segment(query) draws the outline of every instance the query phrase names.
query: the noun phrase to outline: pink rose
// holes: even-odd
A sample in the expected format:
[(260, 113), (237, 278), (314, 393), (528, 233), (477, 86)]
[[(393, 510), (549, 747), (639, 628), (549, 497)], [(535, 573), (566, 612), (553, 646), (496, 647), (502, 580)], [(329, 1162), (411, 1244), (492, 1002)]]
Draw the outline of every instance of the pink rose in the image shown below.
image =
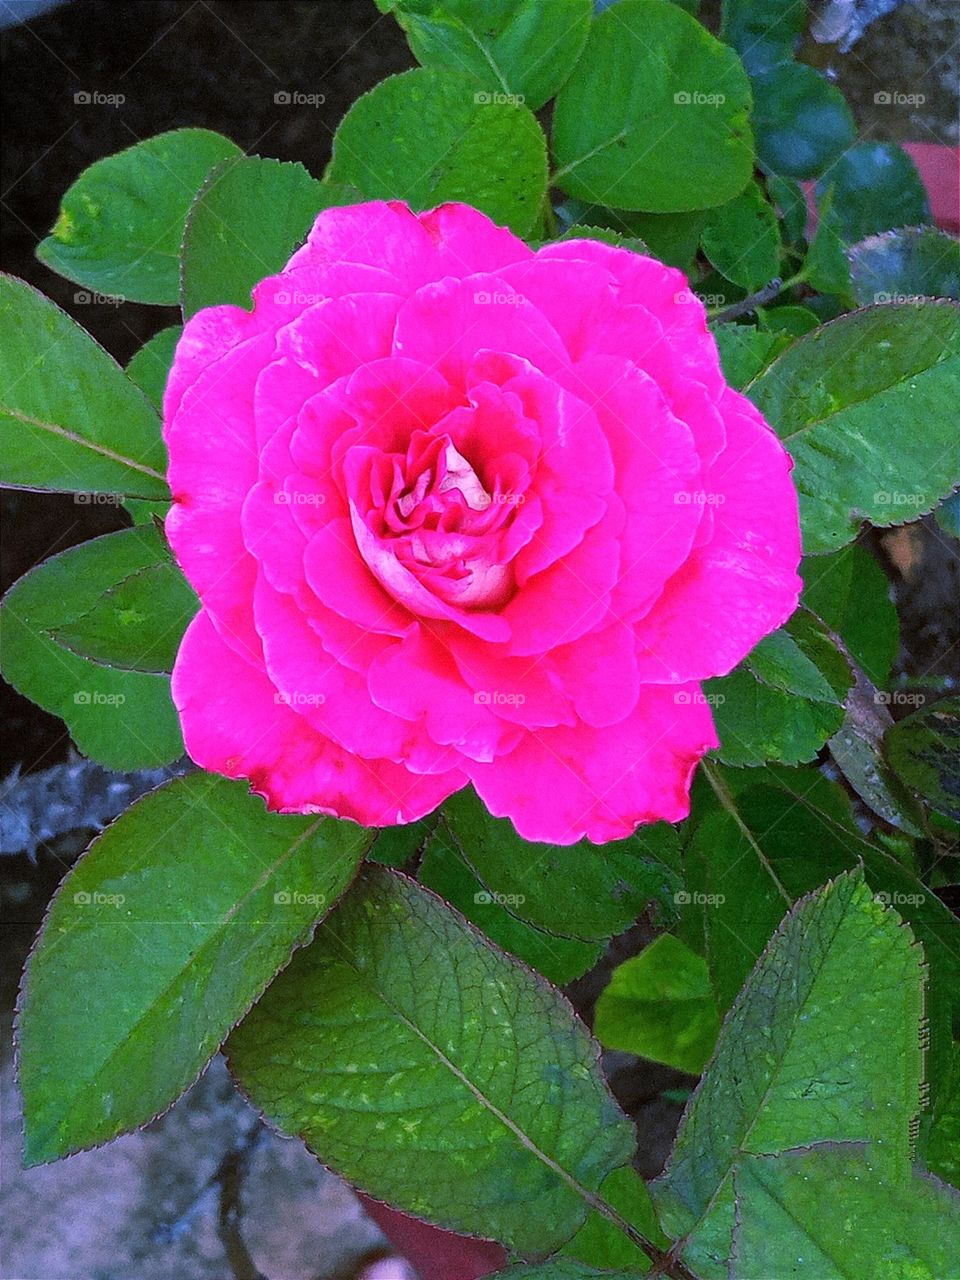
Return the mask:
[(471, 208), (453, 203), (416, 216), (403, 204), (374, 202), (324, 212), (282, 273), (257, 285), (253, 312), (226, 305), (202, 311), (185, 326), (166, 391), (165, 418), (174, 504), (166, 526), (176, 557), (203, 603), (181, 646), (172, 684), (190, 755), (205, 768), (249, 781), (277, 810), (326, 812), (373, 826), (413, 821), (468, 782), (527, 839), (564, 843), (625, 837), (641, 822), (685, 817), (694, 765), (718, 741), (699, 681), (728, 671), (796, 607), (799, 522), (788, 456), (753, 405), (725, 384), (702, 308), (681, 273), (654, 260), (585, 239), (552, 244), (536, 252)]

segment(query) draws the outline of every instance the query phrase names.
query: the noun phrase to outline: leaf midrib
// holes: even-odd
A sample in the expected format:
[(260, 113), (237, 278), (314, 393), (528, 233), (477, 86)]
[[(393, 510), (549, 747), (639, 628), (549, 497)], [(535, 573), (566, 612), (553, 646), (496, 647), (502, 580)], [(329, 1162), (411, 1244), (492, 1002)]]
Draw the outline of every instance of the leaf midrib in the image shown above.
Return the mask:
[(106, 458), (158, 480), (166, 486), (166, 478), (163, 474), (148, 466), (87, 438), (59, 424), (37, 418), (6, 405), (0, 405), (0, 413), (25, 424), (33, 426), (66, 439)]
[[(919, 379), (929, 379), (929, 375), (939, 370), (951, 369), (956, 362), (960, 366), (960, 354), (948, 353), (942, 358), (920, 370), (902, 377), (882, 388), (873, 390), (859, 399), (855, 399), (832, 411), (809, 422), (804, 423), (788, 434), (779, 436), (782, 443), (786, 444), (807, 432), (815, 429), (847, 412), (869, 405), (883, 396), (896, 392), (907, 383)], [(763, 374), (769, 373), (776, 365), (769, 365)]]
[[(198, 962), (242, 908), (296, 852), (314, 833), (326, 819), (321, 817), (311, 824), (261, 875), (245, 894), (237, 899), (223, 916), (217, 920), (215, 926), (188, 960), (159, 991), (105, 1057), (101, 1059), (95, 1070), (85, 1078), (75, 1093), (71, 1104), (60, 1117), (47, 1125), (46, 1129), (35, 1135), (31, 1146), (46, 1147), (46, 1138), (74, 1115), (86, 1092), (108, 1068), (126, 1044), (159, 1009), (161, 1005), (189, 975), (190, 970), (196, 968)], [(257, 997), (258, 991), (251, 996), (251, 1004)], [(335, 903), (330, 903), (325, 910), (330, 910)], [(269, 982), (272, 975), (268, 975), (264, 985)], [(95, 1139), (95, 1145), (103, 1140)]]

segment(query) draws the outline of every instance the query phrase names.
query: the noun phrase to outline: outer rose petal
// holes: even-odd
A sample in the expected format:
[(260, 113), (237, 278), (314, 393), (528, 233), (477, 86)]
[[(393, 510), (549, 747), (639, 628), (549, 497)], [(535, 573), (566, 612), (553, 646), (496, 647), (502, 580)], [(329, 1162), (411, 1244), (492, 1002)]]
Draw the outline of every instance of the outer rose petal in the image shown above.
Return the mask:
[(317, 733), (291, 708), (276, 700), (276, 691), (264, 672), (238, 658), (223, 642), (202, 610), (188, 627), (179, 652), (173, 676), (173, 695), (181, 720), (188, 753), (201, 767), (235, 778), (249, 778), (253, 790), (265, 797), (270, 808), (288, 812), (316, 812), (353, 820), (368, 826), (390, 825), (422, 818), (467, 781), (457, 769), (430, 775), (418, 775), (385, 760), (360, 760)]
[(262, 648), (252, 620), (252, 595), (256, 574), (256, 564), (245, 548), (241, 531), (241, 508), (248, 492), (256, 482), (258, 465), (253, 419), (253, 398), (256, 381), (274, 346), (273, 335), (265, 334), (241, 344), (206, 368), (184, 394), (175, 417), (164, 432), (171, 455), (168, 477), (175, 501), (166, 520), (166, 533), (178, 561), (227, 643), (251, 661), (259, 661)]
[(797, 497), (789, 476), (793, 461), (752, 404), (743, 396), (727, 388), (721, 403), (728, 434), (728, 446), (703, 478), (704, 496), (711, 503), (714, 521), (712, 538), (693, 552), (638, 627), (640, 676), (644, 681), (672, 683), (726, 674), (768, 633), (784, 623), (796, 607), (802, 585), (796, 571), (801, 556)]
[(561, 727), (529, 733), (514, 751), (491, 764), (467, 765), (473, 784), (493, 815), (509, 818), (523, 839), (567, 845), (584, 837), (598, 844), (626, 837), (642, 822), (683, 820), (689, 812), (689, 786), (693, 770), (704, 752), (719, 745), (708, 707), (695, 685), (675, 687), (644, 686), (629, 717), (608, 728)]
[(362, 205), (326, 210), (316, 221), (304, 246), (291, 259), (290, 267), (317, 266), (343, 262), (363, 264), (387, 269), (411, 289), (446, 275), (465, 275), (494, 269), (533, 255), (532, 250), (505, 228), (500, 228), (480, 212), (462, 204), (447, 204), (417, 216), (402, 202), (371, 201)]

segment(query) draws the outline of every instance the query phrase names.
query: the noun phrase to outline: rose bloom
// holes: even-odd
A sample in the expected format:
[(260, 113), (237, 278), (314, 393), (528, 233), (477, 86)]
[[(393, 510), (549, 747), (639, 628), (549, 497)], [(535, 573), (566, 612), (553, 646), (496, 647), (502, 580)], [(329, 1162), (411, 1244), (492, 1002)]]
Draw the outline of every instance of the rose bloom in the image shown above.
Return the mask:
[(700, 680), (726, 673), (795, 609), (800, 532), (789, 458), (756, 409), (725, 383), (702, 307), (681, 273), (647, 257), (585, 239), (551, 244), (536, 251), (468, 206), (451, 204), (417, 215), (402, 204), (374, 202), (324, 211), (284, 270), (255, 287), (253, 311), (222, 305), (198, 313), (186, 324), (167, 385), (164, 412), (174, 502), (166, 526), (173, 552), (202, 601), (175, 662), (173, 690), (190, 756), (206, 769), (247, 780), (276, 810), (332, 814), (377, 826), (413, 821), (471, 781), (489, 809), (531, 840), (603, 842), (629, 835), (639, 823), (684, 818), (695, 763), (718, 742)]

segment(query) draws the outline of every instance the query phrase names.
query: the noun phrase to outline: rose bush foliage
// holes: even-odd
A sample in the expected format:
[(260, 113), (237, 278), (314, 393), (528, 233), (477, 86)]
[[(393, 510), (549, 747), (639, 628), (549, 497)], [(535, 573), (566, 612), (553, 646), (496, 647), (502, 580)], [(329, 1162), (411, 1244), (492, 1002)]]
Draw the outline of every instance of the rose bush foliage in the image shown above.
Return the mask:
[(417, 216), (401, 203), (372, 202), (323, 212), (283, 272), (256, 286), (253, 312), (227, 306), (202, 310), (185, 326), (165, 394), (165, 429), (174, 504), (166, 523), (170, 544), (204, 606), (187, 632), (174, 671), (174, 693), (190, 755), (207, 769), (249, 780), (274, 809), (323, 812), (377, 826), (418, 819), (470, 780), (495, 816), (509, 816), (523, 837), (560, 843), (624, 838), (641, 822), (685, 817), (692, 769), (717, 739), (699, 681), (726, 673), (792, 612), (798, 597), (799, 530), (789, 457), (753, 405), (725, 383), (703, 308), (678, 270), (620, 248), (580, 239), (533, 249), (468, 206), (448, 204)]
[[(221, 1048), (243, 1093), (276, 1126), (391, 1213), (424, 1276), (428, 1243), (445, 1280), (466, 1280), (485, 1264), (534, 1280), (732, 1277), (960, 1276), (958, 1180), (960, 929), (956, 916), (956, 699), (898, 636), (897, 611), (916, 606), (917, 548), (957, 535), (960, 244), (937, 228), (913, 161), (892, 142), (853, 146), (854, 124), (838, 87), (801, 61), (804, 6), (728, 0), (716, 35), (671, 0), (381, 0), (423, 66), (387, 78), (357, 101), (337, 127), (323, 180), (296, 163), (242, 153), (259, 140), (178, 128), (96, 161), (68, 190), (39, 260), (82, 288), (73, 301), (178, 305), (124, 368), (32, 284), (0, 275), (0, 483), (104, 505), (115, 530), (47, 558), (12, 587), (1, 604), (3, 675), (65, 725), (86, 762), (65, 767), (74, 789), (100, 765), (154, 787), (159, 765), (175, 773), (97, 836), (57, 890), (23, 976), (16, 1027), (28, 1165), (96, 1146), (161, 1116)], [(688, 1072), (704, 1065), (662, 1176), (648, 1184), (635, 1170), (660, 1160), (660, 1125), (620, 1112), (598, 1044)], [(3, 828), (43, 863), (69, 807), (43, 770), (8, 792)], [(278, 92), (277, 113), (321, 119), (322, 95)], [(654, 1104), (664, 1120), (691, 1080), (679, 1075)]]

